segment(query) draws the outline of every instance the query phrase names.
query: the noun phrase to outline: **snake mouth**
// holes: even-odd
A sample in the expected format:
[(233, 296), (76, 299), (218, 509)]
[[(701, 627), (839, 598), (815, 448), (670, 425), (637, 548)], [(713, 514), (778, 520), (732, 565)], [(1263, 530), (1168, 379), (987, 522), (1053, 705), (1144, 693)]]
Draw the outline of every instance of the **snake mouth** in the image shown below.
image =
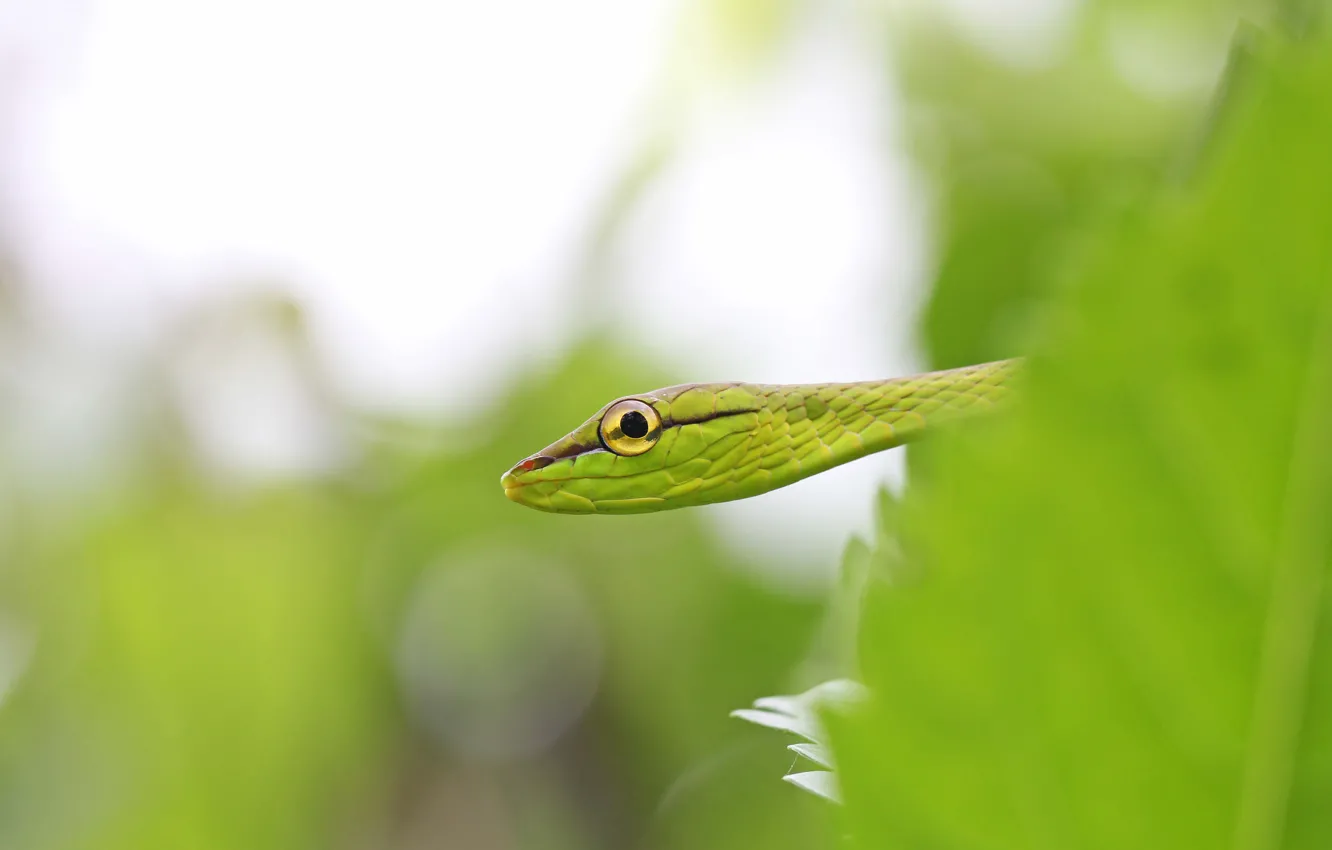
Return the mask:
[(555, 462), (555, 458), (539, 454), (531, 456), (516, 464), (501, 476), (501, 484), (504, 490), (506, 498), (520, 504), (532, 505), (532, 501), (524, 493), (524, 489), (533, 481), (522, 481), (523, 476), (544, 468)]
[(524, 482), (519, 480), (511, 471), (502, 476), (501, 482), (507, 499), (517, 504), (542, 511), (559, 513), (572, 511), (562, 511), (552, 504), (552, 493), (548, 487), (538, 486), (546, 482), (532, 481)]
[(506, 498), (515, 503), (531, 507), (542, 507), (535, 503), (532, 497), (534, 492), (524, 483), (518, 480), (511, 471), (504, 474), (501, 479), (501, 483)]

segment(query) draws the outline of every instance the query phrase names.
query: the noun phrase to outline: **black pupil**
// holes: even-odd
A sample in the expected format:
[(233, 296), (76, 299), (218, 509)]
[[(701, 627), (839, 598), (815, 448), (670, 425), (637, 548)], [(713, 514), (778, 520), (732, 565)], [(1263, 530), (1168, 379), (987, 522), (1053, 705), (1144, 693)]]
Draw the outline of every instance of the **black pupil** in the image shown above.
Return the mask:
[(620, 421), (620, 428), (623, 434), (634, 439), (640, 439), (648, 433), (649, 425), (646, 417), (639, 411), (633, 410), (624, 414)]

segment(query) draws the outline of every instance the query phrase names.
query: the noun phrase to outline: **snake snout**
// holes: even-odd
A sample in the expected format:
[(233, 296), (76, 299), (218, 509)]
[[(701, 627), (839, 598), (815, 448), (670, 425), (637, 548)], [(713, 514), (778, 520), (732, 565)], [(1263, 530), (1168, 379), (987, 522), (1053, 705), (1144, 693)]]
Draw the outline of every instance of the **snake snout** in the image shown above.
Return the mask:
[(555, 462), (554, 458), (542, 455), (534, 455), (515, 465), (511, 471), (516, 475), (541, 469), (546, 467)]
[(542, 469), (555, 462), (554, 458), (542, 455), (534, 455), (516, 464), (502, 476), (501, 482), (506, 491), (523, 486), (521, 479), (525, 474)]

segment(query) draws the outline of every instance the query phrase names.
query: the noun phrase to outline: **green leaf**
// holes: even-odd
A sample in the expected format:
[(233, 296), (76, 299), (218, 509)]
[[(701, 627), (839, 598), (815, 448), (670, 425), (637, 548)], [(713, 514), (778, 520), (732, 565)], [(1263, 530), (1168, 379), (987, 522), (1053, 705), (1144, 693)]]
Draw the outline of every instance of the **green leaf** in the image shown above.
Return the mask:
[(847, 813), (865, 846), (904, 848), (1324, 848), (1332, 845), (1332, 628), (1325, 583), (1332, 532), (1332, 58), (1325, 43), (1261, 46), (1227, 106), (1228, 117), (1194, 184), (1132, 211), (1092, 241), (1080, 273), (1048, 313), (1044, 346), (1031, 360), (1021, 405), (1010, 414), (920, 448), (927, 455), (896, 519), (913, 570), (901, 580), (877, 585), (868, 600), (860, 648), (863, 673), (875, 699), (863, 715), (828, 719)]
[(799, 773), (789, 774), (783, 778), (788, 782), (811, 793), (835, 803), (841, 802), (835, 774), (829, 771), (808, 771)]
[(825, 681), (798, 695), (766, 697), (755, 700), (753, 709), (738, 709), (731, 712), (731, 717), (772, 729), (797, 735), (805, 739), (807, 743), (789, 744), (787, 748), (801, 757), (830, 770), (787, 773), (783, 779), (809, 792), (834, 802), (840, 802), (832, 755), (826, 744), (827, 734), (820, 720), (820, 711), (846, 712), (860, 705), (866, 698), (865, 689), (860, 683), (845, 679)]

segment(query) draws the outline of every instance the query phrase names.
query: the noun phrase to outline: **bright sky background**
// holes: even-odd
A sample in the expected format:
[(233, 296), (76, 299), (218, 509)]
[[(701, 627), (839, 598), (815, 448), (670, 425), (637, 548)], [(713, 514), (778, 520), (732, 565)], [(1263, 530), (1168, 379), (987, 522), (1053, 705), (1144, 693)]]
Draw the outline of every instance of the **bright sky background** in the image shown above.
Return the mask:
[[(563, 298), (597, 205), (660, 121), (654, 111), (674, 91), (679, 152), (671, 167), (643, 199), (614, 250), (613, 316), (631, 325), (650, 348), (702, 380), (810, 381), (883, 377), (917, 368), (910, 334), (924, 273), (927, 203), (906, 165), (881, 155), (894, 134), (893, 94), (848, 2), (807, 20), (768, 73), (747, 84), (679, 85), (681, 0), (450, 3), (299, 0), (10, 0), (0, 11), (6, 61), (23, 72), (12, 96), (13, 148), (0, 150), (0, 203), (37, 293), (42, 318), (101, 351), (140, 346), (172, 315), (246, 277), (289, 285), (309, 311), (321, 350), (344, 391), (370, 405), (432, 408), (459, 415), (482, 408), (526, 358), (556, 352), (578, 325)], [(898, 452), (842, 468), (767, 497), (712, 509), (738, 545), (821, 555), (830, 567), (851, 529), (867, 530), (872, 492), (886, 476), (901, 474)], [(207, 446), (233, 464), (282, 469), (309, 464), (310, 428), (277, 379), (239, 353), (230, 391), (188, 393)], [(1042, 26), (1057, 28), (1068, 2), (1035, 3)]]

